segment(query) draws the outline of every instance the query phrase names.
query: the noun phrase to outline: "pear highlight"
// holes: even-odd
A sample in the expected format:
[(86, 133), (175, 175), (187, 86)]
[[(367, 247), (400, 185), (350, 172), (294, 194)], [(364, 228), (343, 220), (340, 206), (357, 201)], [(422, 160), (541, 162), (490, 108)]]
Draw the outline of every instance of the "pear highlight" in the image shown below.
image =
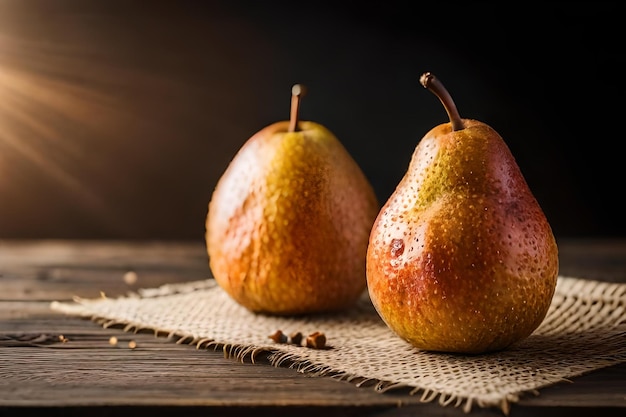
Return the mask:
[(367, 255), (367, 282), (369, 295), (382, 320), (400, 337), (419, 349), (431, 351), (471, 354), (499, 351), (529, 336), (544, 319), (554, 294), (558, 273), (558, 247), (548, 220), (526, 182), (517, 163), (501, 136), (491, 127), (480, 121), (461, 118), (451, 97), (441, 82), (430, 73), (424, 73), (419, 81), (439, 98), (451, 121), (432, 128), (417, 144), (406, 173), (378, 214), (371, 232)]
[(218, 284), (236, 301), (253, 312), (278, 315), (295, 315), (336, 311), (351, 307), (366, 289), (365, 260), (370, 230), (380, 206), (371, 185), (358, 165), (332, 132), (319, 123), (299, 120), (299, 107), (306, 88), (297, 83), (292, 89), (290, 120), (273, 123), (252, 136), (237, 153), (218, 182), (209, 202), (205, 235), (211, 270)]

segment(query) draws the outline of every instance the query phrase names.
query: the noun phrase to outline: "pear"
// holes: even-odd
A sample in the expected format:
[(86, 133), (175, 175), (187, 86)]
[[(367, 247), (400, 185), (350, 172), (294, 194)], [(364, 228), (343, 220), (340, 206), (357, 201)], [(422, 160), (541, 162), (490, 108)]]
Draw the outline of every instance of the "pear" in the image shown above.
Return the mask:
[(388, 327), (413, 346), (425, 351), (477, 354), (502, 350), (530, 335), (544, 319), (554, 294), (558, 272), (558, 249), (550, 224), (528, 185), (514, 157), (502, 138), (492, 127), (480, 121), (461, 118), (451, 97), (440, 81), (429, 72), (420, 77), (421, 84), (439, 97), (451, 121), (434, 127), (417, 144), (405, 174), (383, 206), (372, 228), (367, 256), (367, 276), (368, 292), (376, 310)]
[(275, 315), (297, 315), (338, 311), (351, 307), (366, 290), (365, 261), (370, 230), (380, 206), (372, 186), (356, 162), (333, 133), (321, 124), (311, 121), (301, 121), (298, 117), (300, 102), (305, 90), (304, 85), (296, 84), (292, 89), (290, 120), (271, 123), (248, 139), (234, 157), (217, 183), (208, 206), (205, 237), (211, 271), (218, 284), (238, 303), (255, 313)]

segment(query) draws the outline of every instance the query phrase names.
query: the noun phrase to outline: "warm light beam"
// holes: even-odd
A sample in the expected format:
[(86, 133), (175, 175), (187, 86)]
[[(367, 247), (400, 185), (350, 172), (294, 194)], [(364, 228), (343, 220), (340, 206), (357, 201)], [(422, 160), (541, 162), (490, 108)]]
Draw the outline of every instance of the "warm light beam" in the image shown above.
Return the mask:
[[(118, 37), (108, 15), (84, 15), (68, 14), (67, 27), (45, 21), (44, 14), (33, 20), (37, 13), (23, 14), (15, 13), (12, 20), (0, 17), (0, 202), (0, 236), (18, 231), (20, 225), (3, 223), (3, 219), (19, 217), (33, 229), (33, 222), (45, 223), (45, 216), (64, 215), (57, 213), (51, 199), (44, 196), (55, 194), (55, 199), (67, 199), (70, 210), (83, 215), (83, 225), (71, 223), (69, 227), (105, 230), (112, 235), (132, 235), (136, 226), (124, 205), (126, 200), (136, 196), (130, 176), (138, 183), (160, 183), (153, 168), (142, 170), (142, 165), (154, 162), (173, 138), (166, 138), (158, 125), (173, 112), (162, 109), (184, 99), (185, 88), (177, 80), (134, 62), (134, 56), (119, 46), (125, 42)], [(147, 147), (146, 138), (152, 141)], [(61, 204), (56, 210), (64, 210)]]

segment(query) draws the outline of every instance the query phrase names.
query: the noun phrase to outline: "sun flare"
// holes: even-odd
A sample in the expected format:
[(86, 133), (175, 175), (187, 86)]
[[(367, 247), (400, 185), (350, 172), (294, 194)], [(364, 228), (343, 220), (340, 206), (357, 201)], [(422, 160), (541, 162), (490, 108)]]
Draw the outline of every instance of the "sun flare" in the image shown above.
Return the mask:
[[(44, 223), (45, 216), (69, 218), (74, 211), (84, 217), (65, 224), (70, 228), (107, 230), (110, 234), (131, 233), (135, 223), (122, 207), (136, 191), (128, 180), (152, 175), (141, 165), (156, 160), (159, 143), (168, 143), (157, 123), (164, 118), (151, 117), (148, 109), (159, 108), (160, 103), (176, 102), (172, 92), (180, 87), (176, 82), (133, 61), (133, 55), (119, 46), (122, 41), (113, 29), (112, 18), (105, 13), (80, 14), (76, 12), (64, 14), (63, 19), (47, 20), (44, 13), (27, 12), (27, 3), (20, 9), (16, 1), (11, 8), (0, 8), (0, 202), (0, 237), (19, 233), (28, 228), (36, 231), (38, 222)], [(153, 140), (152, 148), (144, 146), (148, 137)], [(19, 222), (2, 220), (17, 217)], [(54, 201), (63, 201), (56, 205), (44, 203)], [(72, 234), (71, 229), (58, 234)]]

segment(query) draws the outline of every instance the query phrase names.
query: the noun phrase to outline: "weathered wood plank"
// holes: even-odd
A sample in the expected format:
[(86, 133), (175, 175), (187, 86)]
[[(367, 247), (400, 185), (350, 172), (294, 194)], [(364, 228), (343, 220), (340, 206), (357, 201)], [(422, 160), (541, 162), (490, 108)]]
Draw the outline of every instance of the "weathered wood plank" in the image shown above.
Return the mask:
[[(110, 297), (122, 296), (142, 288), (152, 288), (171, 283), (184, 282), (206, 279), (212, 279), (207, 271), (191, 269), (173, 269), (165, 267), (160, 269), (134, 265), (130, 267), (106, 267), (90, 268), (82, 266), (74, 267), (14, 267), (3, 274), (0, 278), (0, 300), (39, 300), (58, 301), (71, 300), (74, 295), (85, 298), (95, 298), (100, 297), (102, 293)], [(131, 281), (127, 279), (129, 273), (134, 274)]]
[[(57, 241), (0, 241), (0, 300), (70, 300), (74, 295), (89, 298), (98, 297), (102, 291), (109, 296), (119, 296), (141, 288), (150, 288), (169, 283), (192, 281), (211, 278), (204, 242), (175, 242)], [(584, 241), (571, 239), (560, 242), (560, 269), (562, 275), (616, 282), (626, 282), (626, 240), (602, 240)], [(136, 273), (136, 281), (131, 283), (125, 281), (125, 274), (130, 271)]]
[(613, 282), (626, 282), (626, 239), (597, 239), (562, 239), (559, 243), (560, 274), (579, 278)]
[[(118, 328), (105, 329), (91, 321), (67, 316), (51, 310), (49, 304), (53, 300), (69, 300), (72, 296), (97, 297), (101, 291), (110, 296), (124, 295), (128, 292), (175, 282), (193, 281), (211, 277), (203, 242), (150, 242), (0, 241), (0, 414), (33, 410), (47, 413), (105, 415), (110, 413), (135, 415), (139, 410), (157, 415), (172, 413), (204, 415), (210, 410), (220, 415), (315, 415), (404, 416), (420, 414), (428, 416), (465, 415), (461, 409), (443, 408), (435, 403), (421, 404), (420, 398), (402, 390), (379, 394), (369, 387), (356, 388), (352, 383), (325, 378), (312, 378), (286, 368), (275, 368), (260, 358), (258, 363), (243, 363), (225, 358), (222, 352), (182, 345), (148, 332), (126, 333)], [(569, 415), (580, 410), (591, 410), (603, 415), (622, 415), (626, 407), (626, 363), (599, 370), (575, 379), (573, 383), (558, 384), (541, 390), (540, 396), (523, 396), (510, 415)], [(560, 242), (561, 274), (584, 278), (626, 282), (626, 241)], [(475, 409), (472, 415), (483, 416), (501, 415), (498, 410)], [(124, 280), (127, 271), (136, 273), (136, 282)], [(108, 343), (113, 335), (119, 340), (115, 347)], [(135, 350), (128, 347), (131, 340), (137, 343)]]
[[(192, 281), (211, 278), (207, 255), (202, 242), (136, 242), (106, 241), (66, 241), (48, 240), (31, 242), (0, 240), (0, 300), (69, 300), (74, 296), (89, 298), (99, 297), (102, 291), (108, 296), (119, 296), (141, 288), (151, 288), (170, 283)], [(132, 283), (126, 279), (129, 272), (134, 274)]]
[[(401, 397), (380, 395), (367, 388), (356, 388), (353, 384), (328, 378), (310, 378), (291, 369), (273, 367), (261, 357), (253, 364), (249, 359), (243, 362), (224, 357), (224, 352), (177, 343), (163, 336), (158, 337), (149, 332), (129, 333), (113, 328), (104, 329), (96, 323), (84, 319), (70, 318), (57, 314), (46, 314), (47, 305), (43, 302), (9, 303), (3, 301), (0, 305), (0, 347), (2, 354), (0, 365), (0, 406), (21, 406), (86, 405), (103, 403), (113, 405), (161, 404), (257, 406), (284, 404), (289, 405), (360, 406), (365, 405), (394, 406), (400, 404), (419, 404), (419, 398), (405, 395)], [(14, 313), (17, 306), (22, 311), (32, 311), (32, 317), (18, 316)], [(111, 336), (117, 339), (117, 345), (110, 345)], [(137, 343), (135, 348), (128, 347), (130, 341)]]
[[(440, 415), (441, 410), (431, 404), (420, 404), (419, 397), (407, 395), (406, 391), (375, 393), (370, 387), (356, 388), (350, 383), (324, 378), (311, 378), (286, 368), (275, 368), (262, 361), (255, 364), (226, 359), (221, 352), (177, 344), (163, 337), (156, 337), (149, 333), (125, 333), (115, 329), (104, 329), (87, 319), (42, 318), (0, 321), (0, 335), (25, 336), (49, 335), (49, 342), (35, 341), (32, 346), (17, 346), (3, 350), (3, 360), (0, 364), (0, 407), (62, 407), (113, 406), (146, 406), (275, 407), (355, 407), (371, 411), (370, 407), (392, 409), (400, 406), (404, 411), (419, 406), (420, 415)], [(517, 407), (528, 407), (534, 416), (543, 407), (576, 406), (585, 407), (618, 407), (624, 400), (623, 384), (626, 367), (621, 365), (577, 378), (574, 384), (560, 384), (547, 389), (537, 396), (523, 397)], [(496, 415), (486, 410), (478, 410), (472, 415)], [(33, 312), (43, 312), (43, 303), (30, 308)], [(448, 410), (445, 415), (463, 415), (459, 410)], [(115, 347), (108, 342), (113, 335), (119, 340)], [(131, 341), (137, 342), (137, 347), (131, 350), (127, 344)], [(67, 341), (62, 342), (56, 333), (62, 334)]]
[(0, 240), (0, 266), (4, 267), (13, 265), (26, 266), (43, 266), (47, 267), (72, 266), (100, 267), (105, 266), (126, 268), (130, 264), (140, 266), (165, 267), (187, 269), (191, 267), (198, 267), (204, 270), (208, 270), (208, 258), (203, 241), (148, 241), (84, 240), (12, 240)]

